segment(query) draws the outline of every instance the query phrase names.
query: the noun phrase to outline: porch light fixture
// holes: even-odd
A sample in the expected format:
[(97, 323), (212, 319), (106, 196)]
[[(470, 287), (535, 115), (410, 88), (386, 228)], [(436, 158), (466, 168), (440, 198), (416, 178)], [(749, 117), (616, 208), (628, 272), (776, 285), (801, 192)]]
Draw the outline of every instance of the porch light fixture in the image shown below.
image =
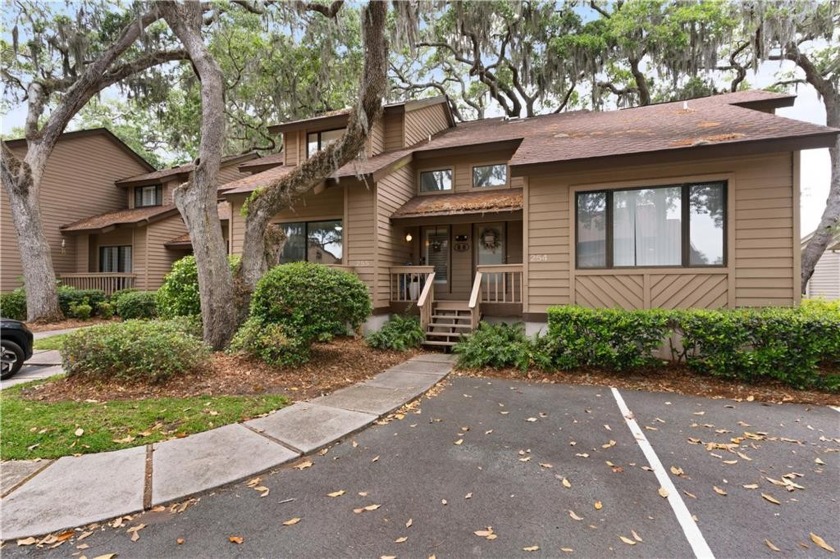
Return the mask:
[(413, 239), (413, 237), (409, 231), (405, 236), (405, 241), (407, 242), (411, 242)]

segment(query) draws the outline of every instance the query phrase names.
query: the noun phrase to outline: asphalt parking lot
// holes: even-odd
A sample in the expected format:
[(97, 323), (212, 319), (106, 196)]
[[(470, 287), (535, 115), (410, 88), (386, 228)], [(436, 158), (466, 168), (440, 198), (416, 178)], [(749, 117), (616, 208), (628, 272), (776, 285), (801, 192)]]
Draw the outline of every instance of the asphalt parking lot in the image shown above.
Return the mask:
[(541, 384), (453, 376), (436, 394), (387, 424), (377, 425), (306, 460), (313, 465), (300, 469), (291, 466), (201, 496), (198, 501), (136, 516), (118, 528), (100, 527), (80, 542), (78, 535), (52, 550), (8, 542), (2, 550), (3, 557), (92, 557), (115, 552), (121, 557), (605, 557), (714, 557), (833, 556), (817, 545), (811, 535), (840, 550), (840, 413), (830, 408), (717, 400), (623, 390), (617, 394), (608, 388)]

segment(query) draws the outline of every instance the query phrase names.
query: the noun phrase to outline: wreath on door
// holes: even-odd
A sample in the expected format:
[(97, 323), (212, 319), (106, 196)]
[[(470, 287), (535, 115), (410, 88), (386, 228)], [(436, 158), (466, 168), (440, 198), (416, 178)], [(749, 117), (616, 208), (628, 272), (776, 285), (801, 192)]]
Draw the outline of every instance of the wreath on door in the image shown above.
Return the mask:
[(501, 246), (501, 234), (498, 229), (491, 227), (482, 228), (479, 238), (479, 242), (481, 243), (482, 247), (493, 252)]

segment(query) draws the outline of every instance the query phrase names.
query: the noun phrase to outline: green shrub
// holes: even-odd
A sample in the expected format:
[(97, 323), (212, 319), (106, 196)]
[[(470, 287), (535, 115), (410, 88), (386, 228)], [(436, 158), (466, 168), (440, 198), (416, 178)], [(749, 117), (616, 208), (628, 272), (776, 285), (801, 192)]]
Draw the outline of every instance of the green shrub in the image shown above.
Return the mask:
[(548, 308), (548, 340), (543, 341), (543, 349), (550, 352), (547, 357), (553, 365), (560, 369), (571, 369), (583, 366), (601, 367), (616, 370), (623, 370), (652, 364), (657, 362), (652, 353), (660, 347), (669, 333), (669, 316), (667, 312), (658, 310), (628, 311), (613, 309), (591, 309), (573, 306), (560, 306)]
[(376, 349), (406, 351), (409, 349), (419, 347), (423, 341), (425, 336), (419, 320), (417, 317), (405, 315), (394, 315), (387, 321), (379, 331), (369, 334), (366, 339), (366, 343), (371, 347)]
[(115, 304), (115, 308), (117, 315), (126, 320), (135, 319), (150, 319), (157, 316), (157, 300), (155, 292), (134, 291), (122, 294), (117, 300)]
[(0, 315), (6, 318), (23, 321), (26, 320), (27, 309), (26, 304), (26, 296), (23, 288), (18, 288), (11, 292), (0, 294)]
[(230, 344), (229, 351), (233, 353), (243, 353), (269, 364), (279, 366), (294, 366), (308, 362), (310, 355), (310, 344), (298, 337), (289, 334), (283, 324), (264, 324), (252, 317), (244, 323), (237, 332)]
[(116, 309), (120, 299), (124, 296), (130, 293), (134, 293), (138, 291), (137, 289), (133, 288), (127, 288), (120, 290), (116, 291), (109, 296), (109, 301), (114, 307)]
[(454, 346), (453, 350), (458, 356), (458, 366), (465, 368), (480, 368), (487, 367), (499, 369), (510, 367), (515, 367), (525, 370), (529, 366), (531, 359), (531, 345), (521, 324), (493, 324), (482, 322), (472, 334)]
[(93, 308), (86, 300), (81, 303), (71, 303), (70, 306), (68, 316), (82, 320), (87, 320), (92, 316)]
[(64, 316), (73, 316), (72, 306), (87, 305), (91, 306), (91, 311), (96, 308), (100, 302), (105, 302), (107, 298), (105, 292), (101, 290), (91, 289), (83, 290), (64, 285), (58, 287), (58, 293), (59, 305)]
[(199, 339), (203, 339), (203, 328), (202, 321), (200, 316), (180, 316), (166, 319), (166, 321), (186, 334)]
[[(157, 292), (158, 302), (158, 311), (162, 317), (167, 318), (178, 316), (190, 316), (201, 315), (197, 267), (195, 257), (191, 255), (180, 259), (174, 263), (171, 270), (166, 276), (162, 285)], [(240, 261), (240, 256), (229, 256), (229, 263), (232, 271)]]
[(371, 312), (371, 303), (365, 284), (354, 274), (322, 265), (301, 262), (281, 265), (270, 270), (259, 280), (251, 302), (251, 316), (264, 324), (282, 324), (287, 332), (293, 332), (295, 336), (309, 342), (317, 340), (325, 341), (340, 333), (345, 332), (348, 325), (354, 329), (358, 328)]
[(167, 321), (128, 321), (82, 329), (67, 335), (64, 341), (62, 351), (64, 369), (70, 377), (74, 376), (103, 379), (114, 379), (157, 383), (192, 370), (205, 362), (209, 355), (209, 350), (199, 339), (185, 334), (180, 326)]
[(112, 303), (106, 302), (100, 302), (96, 307), (96, 314), (100, 317), (104, 319), (111, 319), (114, 315), (114, 307)]
[(806, 310), (789, 308), (743, 309), (729, 311), (695, 310), (674, 313), (674, 322), (682, 335), (686, 362), (692, 369), (717, 376), (755, 382), (765, 377), (774, 378), (797, 388), (820, 387), (830, 388), (838, 379), (819, 374), (820, 366), (836, 366), (840, 361), (840, 314), (812, 307)]

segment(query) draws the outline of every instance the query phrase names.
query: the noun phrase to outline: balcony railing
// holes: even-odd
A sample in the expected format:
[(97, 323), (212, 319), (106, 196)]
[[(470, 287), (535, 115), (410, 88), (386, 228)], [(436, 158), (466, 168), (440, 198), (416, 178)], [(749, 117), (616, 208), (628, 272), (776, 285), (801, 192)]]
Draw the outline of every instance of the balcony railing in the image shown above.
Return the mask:
[(434, 272), (434, 266), (399, 266), (390, 268), (390, 298), (391, 302), (417, 302), (424, 288), (428, 275)]
[(476, 266), (476, 272), (481, 274), (480, 289), (481, 302), (487, 303), (522, 304), (524, 291), (523, 284), (523, 264), (510, 264), (508, 265), (482, 265)]
[(71, 273), (67, 274), (60, 274), (59, 278), (62, 284), (70, 286), (79, 289), (94, 289), (101, 290), (109, 295), (119, 290), (133, 288), (135, 284), (136, 275), (129, 273)]

